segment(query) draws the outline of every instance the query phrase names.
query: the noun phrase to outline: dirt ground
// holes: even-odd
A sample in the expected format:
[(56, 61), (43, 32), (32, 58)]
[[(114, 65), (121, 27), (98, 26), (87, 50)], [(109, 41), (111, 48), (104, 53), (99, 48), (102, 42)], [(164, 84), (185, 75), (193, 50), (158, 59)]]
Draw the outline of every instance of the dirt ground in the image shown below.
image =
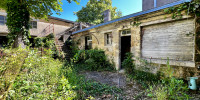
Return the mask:
[[(111, 72), (82, 72), (81, 74), (85, 76), (87, 80), (93, 80), (99, 82), (103, 84), (108, 84), (106, 85), (114, 86), (118, 87), (122, 89), (122, 94), (117, 94), (121, 97), (119, 98), (123, 98), (123, 100), (150, 100), (149, 98), (144, 95), (144, 91), (145, 91), (140, 84), (135, 83), (137, 82), (132, 82), (128, 80), (127, 79), (125, 75), (123, 74)], [(95, 98), (98, 100), (108, 100), (115, 99), (111, 97), (113, 96), (107, 96), (103, 95), (105, 96)]]
[[(122, 89), (122, 93), (120, 94), (118, 94), (121, 99), (118, 100), (122, 100), (151, 100), (151, 98), (147, 97), (145, 92), (146, 90), (142, 88), (142, 86), (136, 82), (135, 82), (128, 80), (127, 79), (125, 75), (120, 73), (112, 72), (81, 72), (81, 74), (85, 76), (87, 80), (93, 80), (99, 82), (103, 84), (106, 84), (111, 86), (115, 86)], [(191, 98), (188, 100), (200, 100), (200, 93), (196, 91), (191, 91), (190, 89), (189, 93)], [(95, 96), (96, 100), (115, 100), (117, 99), (112, 96), (108, 95), (104, 95), (101, 97), (96, 97)]]

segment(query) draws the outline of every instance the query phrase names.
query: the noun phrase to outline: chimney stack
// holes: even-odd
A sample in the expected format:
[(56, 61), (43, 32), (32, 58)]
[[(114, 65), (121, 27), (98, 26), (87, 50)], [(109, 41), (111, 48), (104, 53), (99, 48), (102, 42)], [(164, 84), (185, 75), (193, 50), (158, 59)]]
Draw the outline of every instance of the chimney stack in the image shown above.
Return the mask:
[(104, 14), (104, 22), (107, 22), (111, 20), (111, 13), (109, 9), (105, 11), (104, 10), (103, 16)]

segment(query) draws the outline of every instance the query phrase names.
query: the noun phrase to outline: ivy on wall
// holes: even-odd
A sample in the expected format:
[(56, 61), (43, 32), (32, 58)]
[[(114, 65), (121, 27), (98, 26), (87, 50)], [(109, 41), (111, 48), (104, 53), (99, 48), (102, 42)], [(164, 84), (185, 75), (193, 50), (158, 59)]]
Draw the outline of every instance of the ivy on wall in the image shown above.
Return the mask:
[[(6, 23), (8, 27), (8, 29), (10, 32), (7, 37), (9, 38), (8, 43), (11, 44), (15, 42), (13, 41), (17, 41), (14, 43), (18, 43), (23, 42), (26, 44), (30, 42), (29, 41), (28, 38), (30, 37), (29, 28), (30, 14), (28, 10), (27, 11), (27, 6), (24, 4), (23, 3), (21, 4), (13, 2), (8, 2), (10, 3), (7, 3), (8, 8), (6, 9), (7, 15), (7, 23)], [(14, 47), (18, 47), (18, 45), (17, 44), (13, 44)], [(20, 39), (22, 40), (19, 40)]]
[(195, 60), (196, 62), (200, 62), (200, 0), (192, 0), (192, 1), (184, 3), (180, 5), (168, 8), (164, 10), (165, 13), (170, 14), (172, 15), (172, 19), (181, 19), (183, 15), (184, 10), (186, 14), (189, 15), (190, 15), (195, 18), (195, 33), (196, 47), (195, 45), (196, 53)]

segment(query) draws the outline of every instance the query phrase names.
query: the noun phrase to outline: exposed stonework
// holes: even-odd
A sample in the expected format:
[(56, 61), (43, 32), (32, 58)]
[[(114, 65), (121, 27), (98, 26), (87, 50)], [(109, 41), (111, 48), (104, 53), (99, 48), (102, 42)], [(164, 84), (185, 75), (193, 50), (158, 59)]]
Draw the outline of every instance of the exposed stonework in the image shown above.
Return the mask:
[[(177, 20), (171, 19), (171, 15), (167, 14), (164, 14), (162, 10), (156, 12), (143, 15), (137, 17), (141, 23), (138, 27), (130, 25), (131, 20), (133, 19), (128, 19), (118, 22), (92, 29), (87, 31), (75, 34), (73, 36), (75, 40), (79, 40), (79, 42), (78, 46), (82, 49), (84, 49), (85, 43), (85, 36), (87, 35), (91, 35), (92, 37), (92, 47), (95, 48), (103, 49), (108, 56), (110, 60), (114, 61), (116, 68), (116, 69), (120, 69), (121, 65), (121, 48), (121, 35), (120, 31), (124, 29), (131, 29), (131, 53), (133, 53), (135, 57), (133, 58), (136, 60), (136, 64), (140, 63), (141, 62), (135, 58), (145, 59), (143, 58), (146, 57), (145, 60), (150, 61), (148, 62), (154, 63), (155, 66), (157, 66), (154, 71), (154, 73), (164, 68), (164, 67), (160, 68), (159, 66), (164, 64), (166, 69), (166, 65), (167, 60), (166, 59), (169, 52), (170, 65), (175, 69), (175, 76), (182, 77), (189, 76), (193, 75), (188, 73), (186, 69), (196, 70), (195, 67), (196, 67), (194, 59), (195, 54), (194, 49), (195, 42), (194, 39), (194, 26), (195, 26), (193, 18), (189, 16), (184, 15), (182, 19), (181, 20)], [(143, 41), (144, 38), (142, 34), (143, 32), (142, 30), (143, 28), (147, 30), (144, 34), (148, 33), (151, 37), (155, 39), (161, 41), (159, 42), (164, 43), (168, 41), (170, 42), (175, 46), (171, 46), (171, 47), (166, 44), (160, 44), (160, 45), (163, 50), (159, 51), (155, 48), (154, 50), (153, 45), (156, 46), (156, 45), (151, 38), (150, 40), (149, 37), (145, 37), (146, 39), (147, 40)], [(113, 33), (112, 34), (112, 45), (105, 45), (105, 33), (109, 32)], [(149, 53), (148, 55), (142, 51), (142, 46), (149, 45), (150, 42), (152, 45), (152, 52), (154, 53)], [(165, 59), (160, 59), (163, 57), (159, 57), (156, 59), (148, 59), (155, 56), (162, 56), (157, 52), (164, 53), (165, 57)], [(177, 55), (174, 54), (170, 56), (171, 52), (177, 53), (180, 59), (177, 59)], [(164, 37), (168, 35), (168, 38)], [(167, 52), (162, 52), (162, 51), (166, 51)]]

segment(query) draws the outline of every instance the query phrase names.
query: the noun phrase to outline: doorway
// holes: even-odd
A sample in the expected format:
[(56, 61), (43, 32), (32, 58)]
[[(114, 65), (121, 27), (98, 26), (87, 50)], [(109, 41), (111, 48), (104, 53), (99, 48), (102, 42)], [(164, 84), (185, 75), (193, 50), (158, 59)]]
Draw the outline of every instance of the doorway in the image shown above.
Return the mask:
[(7, 43), (8, 40), (6, 36), (0, 36), (0, 48), (5, 47)]
[[(121, 39), (121, 65), (123, 64), (122, 63), (125, 59), (126, 53), (130, 52), (131, 50), (131, 36), (122, 36)], [(123, 69), (123, 66), (120, 67), (122, 68), (120, 69)]]

